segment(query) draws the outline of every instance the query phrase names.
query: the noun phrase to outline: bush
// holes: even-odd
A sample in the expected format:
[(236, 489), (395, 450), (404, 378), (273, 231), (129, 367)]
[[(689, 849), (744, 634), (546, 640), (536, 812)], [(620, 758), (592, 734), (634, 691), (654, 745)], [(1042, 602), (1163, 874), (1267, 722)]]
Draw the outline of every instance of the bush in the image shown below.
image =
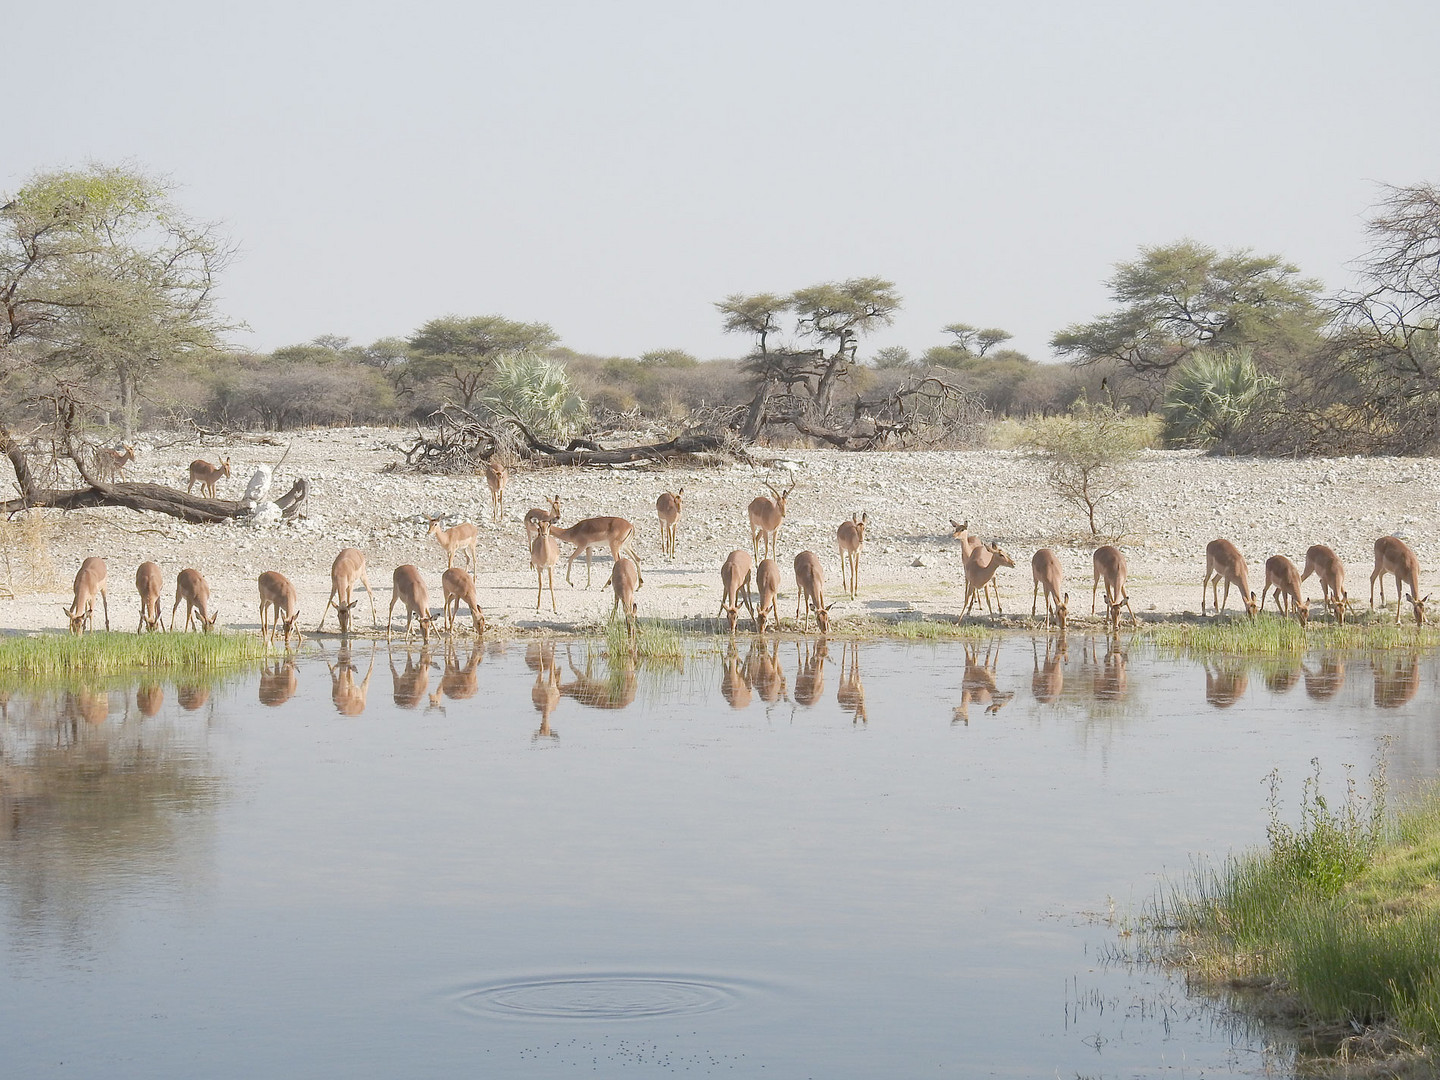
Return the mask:
[(1264, 406), (1276, 387), (1275, 381), (1259, 372), (1249, 348), (1217, 353), (1198, 353), (1181, 365), (1166, 392), (1161, 412), (1165, 422), (1166, 439), (1170, 444), (1234, 451), (1251, 415)]
[(1105, 405), (1092, 405), (1082, 399), (1068, 415), (1037, 418), (1023, 426), (1023, 443), (1050, 465), (1049, 484), (1065, 502), (1085, 512), (1092, 537), (1099, 534), (1097, 512), (1102, 504), (1130, 489), (1127, 467), (1153, 439), (1153, 427), (1145, 419), (1132, 418), (1126, 409)]

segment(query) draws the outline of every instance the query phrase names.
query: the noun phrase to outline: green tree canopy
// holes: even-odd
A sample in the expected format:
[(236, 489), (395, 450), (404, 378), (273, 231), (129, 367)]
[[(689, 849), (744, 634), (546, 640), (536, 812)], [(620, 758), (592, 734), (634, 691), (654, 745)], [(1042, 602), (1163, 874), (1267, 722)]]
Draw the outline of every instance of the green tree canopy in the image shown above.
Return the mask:
[(216, 350), (228, 326), (216, 311), (213, 292), (216, 276), (232, 254), (214, 226), (192, 221), (172, 203), (166, 184), (127, 168), (94, 165), (84, 170), (39, 173), (0, 207), (0, 380), (26, 369), (45, 380), (83, 374), (93, 380), (111, 374), (117, 380), (119, 402), (127, 427), (134, 418), (138, 392), (161, 362)]
[(1276, 256), (1257, 256), (1245, 249), (1222, 254), (1210, 247), (1187, 240), (1167, 246), (1142, 248), (1138, 261), (1118, 264), (1107, 284), (1119, 308), (1091, 322), (1073, 325), (1053, 337), (1051, 344), (1058, 354), (1082, 365), (1113, 358), (1138, 372), (1168, 371), (1199, 349), (1252, 347), (1258, 359), (1286, 361), (1316, 344), (1325, 316), (1318, 303), (1319, 281), (1301, 276), (1298, 268)]
[(560, 338), (547, 323), (521, 323), (498, 315), (467, 317), (450, 315), (428, 321), (408, 339), (416, 364), (424, 375), (439, 374), (453, 387), (464, 407), (469, 409), (488, 379), (492, 366), (500, 356), (521, 353), (539, 353), (557, 344)]

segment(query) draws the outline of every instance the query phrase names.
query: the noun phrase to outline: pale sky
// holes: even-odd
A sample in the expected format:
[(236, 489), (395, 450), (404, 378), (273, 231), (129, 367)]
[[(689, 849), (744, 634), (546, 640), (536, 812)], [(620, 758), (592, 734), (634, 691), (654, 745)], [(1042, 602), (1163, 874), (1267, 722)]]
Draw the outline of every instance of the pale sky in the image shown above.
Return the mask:
[(864, 342), (864, 353), (892, 343), (922, 352), (950, 321), (1005, 327), (1038, 360), (1054, 331), (1107, 309), (1103, 279), (1142, 246), (1184, 239), (1283, 255), (1333, 288), (1346, 283), (1381, 183), (1440, 181), (1440, 5), (1431, 0), (1383, 2), (1018, 4), (802, 2), (370, 3), (49, 2), (5, 12), (0, 192), (12, 191), (38, 170), (122, 162), (170, 179), (190, 216), (221, 222), (241, 253), (221, 283), (223, 311), (251, 327), (237, 342), (263, 350), (333, 332), (361, 342), (410, 332), (432, 316), (491, 314), (551, 324), (569, 348), (608, 355), (679, 346), (703, 357), (743, 354), (748, 343), (721, 334), (713, 302), (732, 292), (780, 291), (867, 274), (891, 278), (906, 301), (895, 324)]

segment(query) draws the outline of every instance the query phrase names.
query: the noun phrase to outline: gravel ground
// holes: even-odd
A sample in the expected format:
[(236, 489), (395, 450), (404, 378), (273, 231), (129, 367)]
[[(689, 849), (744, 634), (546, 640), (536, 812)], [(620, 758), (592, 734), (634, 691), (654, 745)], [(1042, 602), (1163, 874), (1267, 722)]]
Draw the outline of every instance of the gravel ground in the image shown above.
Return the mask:
[[(257, 575), (273, 568), (296, 584), (305, 629), (315, 627), (329, 592), (329, 566), (339, 548), (353, 545), (366, 552), (382, 621), (389, 603), (391, 571), (412, 562), (424, 571), (437, 612), (445, 554), (426, 534), (426, 515), (476, 522), (480, 528), (478, 593), (487, 618), (517, 629), (585, 627), (609, 617), (608, 554), (595, 560), (593, 587), (586, 590), (583, 558), (575, 566), (576, 588), (557, 583), (560, 615), (535, 611), (535, 572), (529, 569), (523, 514), (559, 492), (564, 525), (593, 514), (621, 515), (636, 523), (645, 584), (638, 596), (641, 616), (691, 619), (715, 616), (719, 595), (718, 566), (730, 549), (750, 547), (745, 507), (769, 482), (795, 485), (779, 540), (783, 617), (795, 611), (789, 563), (805, 547), (823, 556), (834, 616), (957, 616), (964, 591), (961, 557), (948, 523), (954, 517), (1007, 550), (1017, 565), (997, 575), (1005, 611), (1029, 616), (1030, 558), (1040, 546), (1054, 547), (1063, 563), (1073, 613), (1089, 618), (1083, 587), (1091, 582), (1092, 541), (1081, 516), (1051, 493), (1043, 464), (1015, 451), (852, 454), (828, 451), (760, 452), (761, 465), (660, 469), (521, 468), (511, 474), (503, 520), (493, 525), (484, 477), (419, 476), (387, 471), (408, 433), (390, 429), (332, 429), (282, 436), (278, 444), (198, 442), (158, 433), (136, 440), (139, 455), (125, 479), (184, 485), (191, 459), (231, 457), (235, 476), (220, 483), (219, 497), (239, 498), (255, 465), (278, 463), (271, 495), (278, 495), (300, 475), (311, 481), (308, 517), (294, 524), (198, 526), (118, 509), (44, 513), (50, 571), (27, 556), (20, 523), (4, 525), (11, 597), (0, 600), (0, 627), (23, 632), (63, 627), (70, 581), (84, 556), (101, 555), (109, 564), (112, 627), (132, 630), (139, 616), (133, 577), (138, 563), (152, 558), (165, 570), (167, 618), (176, 571), (191, 565), (206, 574), (222, 626), (246, 630), (258, 626)], [(1141, 619), (1197, 613), (1206, 542), (1221, 535), (1235, 542), (1249, 561), (1252, 587), (1260, 591), (1265, 557), (1282, 552), (1301, 565), (1308, 545), (1327, 542), (1345, 559), (1351, 598), (1366, 603), (1374, 539), (1394, 532), (1416, 549), (1426, 589), (1440, 558), (1440, 477), (1430, 460), (1358, 458), (1293, 460), (1222, 459), (1183, 451), (1149, 451), (1133, 469), (1133, 489), (1105, 515), (1129, 560), (1131, 600)], [(840, 598), (836, 525), (860, 510), (870, 515), (858, 599)], [(655, 498), (684, 487), (677, 557), (660, 555)]]

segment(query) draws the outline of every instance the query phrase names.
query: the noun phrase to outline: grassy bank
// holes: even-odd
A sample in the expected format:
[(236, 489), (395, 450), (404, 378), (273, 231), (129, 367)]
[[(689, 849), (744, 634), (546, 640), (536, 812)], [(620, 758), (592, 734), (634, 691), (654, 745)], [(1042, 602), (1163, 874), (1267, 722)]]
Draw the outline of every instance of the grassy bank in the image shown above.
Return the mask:
[(0, 638), (0, 676), (24, 679), (111, 675), (143, 670), (186, 669), (216, 670), (262, 660), (266, 650), (257, 636), (245, 634), (160, 633), (139, 635), (116, 632), (96, 632), (78, 636), (66, 634)]
[(1392, 619), (1380, 618), (1354, 622), (1341, 626), (1331, 623), (1318, 624), (1302, 629), (1296, 620), (1263, 615), (1254, 620), (1244, 618), (1161, 623), (1141, 626), (1135, 633), (1138, 640), (1151, 642), (1163, 649), (1201, 653), (1286, 655), (1299, 656), (1312, 649), (1361, 650), (1440, 646), (1440, 629), (1403, 623), (1397, 626)]
[(1433, 789), (1396, 815), (1385, 811), (1383, 770), (1374, 775), (1370, 798), (1362, 799), (1351, 782), (1348, 797), (1336, 808), (1320, 792), (1319, 768), (1305, 783), (1300, 825), (1292, 827), (1280, 819), (1273, 776), (1268, 846), (1197, 871), (1156, 902), (1152, 926), (1162, 934), (1162, 953), (1201, 984), (1218, 991), (1250, 990), (1239, 998), (1264, 1014), (1283, 1016), (1309, 1034), (1308, 1050), (1318, 1071), (1341, 1071), (1366, 1063), (1379, 1070), (1348, 1075), (1431, 1076), (1440, 1064), (1440, 790)]

